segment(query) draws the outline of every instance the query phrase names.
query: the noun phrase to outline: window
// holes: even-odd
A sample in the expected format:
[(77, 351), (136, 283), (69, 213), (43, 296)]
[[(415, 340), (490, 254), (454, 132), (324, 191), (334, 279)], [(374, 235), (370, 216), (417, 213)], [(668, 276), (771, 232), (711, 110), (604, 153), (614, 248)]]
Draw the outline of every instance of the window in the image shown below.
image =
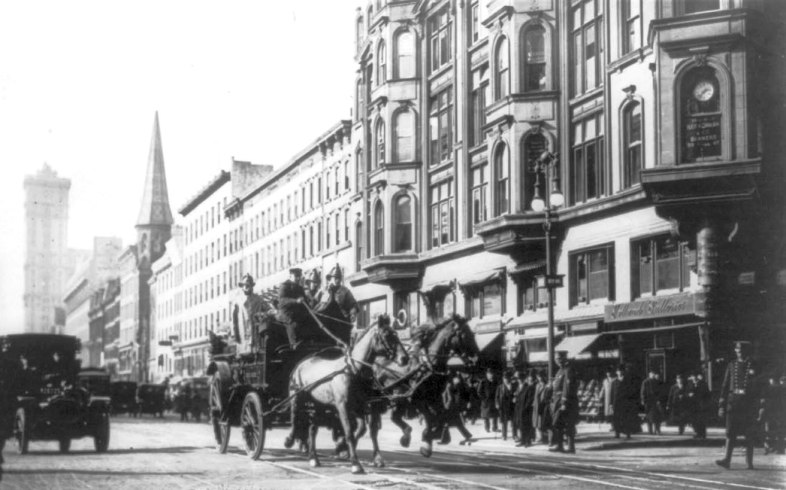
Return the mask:
[(431, 60), (431, 70), (434, 71), (451, 61), (452, 52), (451, 29), (451, 23), (448, 10), (445, 8), (442, 12), (438, 13), (429, 19), (430, 52)]
[(377, 84), (381, 85), (385, 83), (387, 79), (386, 49), (385, 42), (380, 42), (377, 51)]
[(374, 168), (377, 168), (385, 162), (385, 128), (384, 121), (380, 120), (377, 123), (375, 131), (376, 136), (375, 149), (375, 157), (373, 162)]
[(415, 40), (414, 34), (409, 30), (399, 32), (396, 38), (396, 72), (394, 75), (398, 78), (412, 78), (416, 76)]
[(575, 123), (573, 127), (573, 140), (571, 168), (572, 203), (579, 203), (590, 199), (597, 198), (606, 193), (606, 177), (604, 151), (604, 116), (600, 114)]
[(325, 249), (329, 249), (332, 244), (331, 239), (331, 218), (329, 215), (326, 219), (326, 226), (325, 228), (326, 238)]
[(468, 316), (472, 318), (481, 318), (493, 315), (499, 315), (504, 313), (504, 297), (502, 283), (495, 281), (481, 286), (469, 289), (468, 293), (469, 305)]
[(574, 73), (573, 88), (573, 95), (576, 96), (593, 89), (602, 83), (603, 49), (603, 0), (584, 0), (580, 1), (574, 1), (574, 5), (571, 9), (572, 25), (572, 55)]
[(448, 180), (432, 186), (430, 190), (431, 234), (431, 247), (438, 247), (446, 244), (455, 241), (455, 201), (453, 195), (452, 180)]
[(317, 222), (317, 227), (316, 246), (317, 252), (320, 252), (322, 249), (323, 225), (321, 220)]
[(349, 209), (345, 209), (344, 212), (344, 237), (347, 242), (350, 240), (349, 234), (350, 220), (350, 214)]
[(527, 210), (531, 209), (531, 203), (534, 196), (536, 179), (535, 168), (536, 162), (548, 147), (545, 136), (539, 133), (530, 133), (523, 141), (522, 155), (524, 155), (524, 165), (520, 173), (523, 179), (522, 188), (522, 205), (523, 209)]
[(494, 158), (495, 186), (495, 202), (494, 211), (496, 216), (509, 212), (510, 198), (510, 168), (509, 153), (506, 145), (502, 144), (496, 149)]
[(344, 190), (347, 191), (350, 189), (350, 163), (348, 158), (344, 163), (343, 167), (344, 185)]
[(720, 9), (720, 0), (682, 0), (683, 9), (683, 13), (688, 14), (712, 10), (716, 10)]
[[(529, 310), (533, 311), (542, 306), (547, 305), (548, 297), (547, 290), (538, 288), (536, 274), (528, 274), (522, 276), (518, 281), (518, 302), (519, 300), (518, 311), (519, 315)], [(545, 271), (541, 270), (541, 274)]]
[(695, 262), (694, 253), (686, 242), (679, 242), (669, 235), (662, 236), (635, 241), (631, 245), (631, 257), (632, 297), (638, 297), (666, 290), (683, 290), (690, 287), (690, 268)]
[(339, 245), (340, 241), (340, 216), (339, 212), (336, 212), (334, 220), (335, 232), (335, 245)]
[(364, 98), (364, 87), (361, 79), (358, 79), (356, 83), (355, 106), (356, 110), (355, 117), (356, 121), (361, 120), (365, 111)]
[(506, 97), (509, 93), (510, 80), (508, 38), (502, 37), (497, 46), (495, 61), (495, 92), (496, 100)]
[(570, 284), (571, 306), (589, 303), (594, 300), (606, 299), (610, 300), (614, 299), (613, 274), (613, 246), (609, 245), (604, 247), (576, 253), (570, 255)]
[(334, 186), (335, 196), (338, 196), (340, 192), (340, 180), (339, 171), (340, 169), (338, 164), (334, 169), (334, 177), (333, 182), (334, 180)]
[(356, 23), (356, 48), (359, 52), (364, 36), (364, 24), (362, 16), (357, 18)]
[(412, 250), (412, 225), (411, 198), (407, 195), (401, 195), (395, 200), (394, 215), (394, 220), (395, 226), (393, 239), (394, 243), (394, 252), (400, 252)]
[(364, 186), (364, 171), (363, 152), (362, 148), (358, 148), (355, 155), (356, 161), (356, 186), (357, 192), (363, 191)]
[(472, 77), (472, 87), (470, 97), (470, 112), (469, 119), (470, 129), (469, 133), (470, 143), (470, 147), (477, 146), (483, 142), (483, 127), (486, 123), (486, 102), (488, 99), (488, 94), (489, 86), (487, 69), (484, 67), (473, 72)]
[(358, 302), (358, 306), (357, 325), (359, 329), (363, 329), (369, 326), (376, 321), (377, 317), (387, 313), (387, 299), (385, 296), (375, 299)]
[(452, 90), (448, 89), (431, 98), (430, 103), (429, 133), (430, 141), (429, 149), (430, 153), (430, 164), (435, 165), (451, 158), (452, 142)]
[[(642, 44), (642, 27), (641, 4), (642, 0), (623, 0), (621, 4), (622, 25), (621, 54), (625, 54), (631, 52), (640, 48)], [(697, 3), (695, 0), (691, 0), (690, 4)]]
[(358, 222), (355, 227), (355, 249), (356, 267), (356, 271), (361, 271), (361, 262), (364, 257), (363, 240), (363, 230), (362, 223)]
[(405, 109), (398, 112), (394, 119), (394, 149), (397, 162), (410, 161), (414, 159), (414, 146), (413, 142), (414, 130), (414, 119), (412, 111)]
[(479, 2), (475, 2), (471, 5), (470, 26), (470, 30), (469, 34), (470, 44), (476, 43), (479, 39)]
[(529, 27), (525, 30), (523, 35), (524, 41), (524, 63), (522, 64), (524, 72), (522, 78), (524, 85), (524, 91), (530, 91), (545, 90), (547, 78), (546, 45), (546, 32), (544, 27), (540, 25), (534, 25)]
[(374, 256), (384, 255), (384, 208), (381, 202), (378, 201), (375, 206), (374, 217)]
[(488, 165), (483, 165), (471, 169), (472, 201), (472, 224), (476, 225), (487, 220), (488, 216), (487, 212), (488, 192)]
[(628, 104), (623, 111), (624, 149), (624, 162), (623, 183), (624, 187), (630, 187), (640, 183), (640, 176), (642, 168), (642, 117), (641, 104), (635, 101)]
[(700, 67), (691, 70), (683, 76), (680, 85), (681, 129), (682, 151), (681, 158), (682, 162), (695, 162), (705, 160), (713, 160), (721, 157), (723, 152), (722, 139), (722, 121), (720, 87), (714, 69), (710, 67)]

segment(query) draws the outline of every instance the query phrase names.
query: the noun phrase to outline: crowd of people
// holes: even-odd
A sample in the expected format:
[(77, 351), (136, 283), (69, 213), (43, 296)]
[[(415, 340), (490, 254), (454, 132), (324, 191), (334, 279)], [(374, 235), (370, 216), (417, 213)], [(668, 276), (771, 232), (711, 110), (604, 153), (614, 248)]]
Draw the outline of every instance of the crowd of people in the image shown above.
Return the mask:
[[(690, 425), (695, 439), (707, 439), (707, 422), (714, 421), (718, 404), (713, 398), (702, 371), (676, 375), (672, 383), (663, 383), (659, 371), (651, 369), (644, 381), (639, 381), (623, 366), (607, 371), (603, 380), (577, 381), (577, 374), (564, 353), (558, 351), (557, 358), (560, 369), (549, 384), (546, 372), (533, 369), (526, 371), (497, 371), (489, 369), (480, 377), (454, 372), (442, 393), (447, 422), (440, 443), (450, 443), (450, 428), (456, 428), (462, 436), (461, 444), (470, 444), (474, 437), (464, 423), (474, 425), (479, 418), (483, 421), (483, 431), (506, 440), (510, 439), (519, 447), (529, 447), (535, 444), (549, 444), (551, 452), (575, 452), (575, 428), (580, 416), (586, 420), (608, 422), (615, 438), (628, 437), (643, 432), (642, 425), (650, 435), (659, 436), (664, 423), (675, 427), (681, 436)], [(748, 416), (759, 431), (755, 434), (747, 433), (749, 439), (764, 443), (765, 453), (784, 454), (784, 435), (786, 431), (786, 377), (770, 376), (757, 393), (755, 403), (760, 412)], [(731, 396), (741, 393), (740, 388), (731, 387)], [(718, 418), (725, 423), (725, 413), (718, 413)]]

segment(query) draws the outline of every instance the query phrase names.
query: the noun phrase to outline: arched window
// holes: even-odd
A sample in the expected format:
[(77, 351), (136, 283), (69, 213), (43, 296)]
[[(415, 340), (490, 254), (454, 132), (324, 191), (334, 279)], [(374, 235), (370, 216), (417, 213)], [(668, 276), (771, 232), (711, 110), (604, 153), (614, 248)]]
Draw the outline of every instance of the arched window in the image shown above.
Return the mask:
[(380, 85), (386, 82), (387, 77), (386, 52), (386, 47), (384, 41), (379, 44), (377, 51), (377, 84)]
[(407, 195), (401, 195), (395, 200), (394, 215), (394, 252), (412, 251), (412, 225), (411, 198)]
[(509, 54), (507, 38), (503, 38), (498, 42), (495, 60), (496, 64), (495, 80), (496, 96), (497, 100), (507, 96), (509, 93), (510, 76), (509, 65)]
[(525, 138), (522, 150), (522, 155), (524, 155), (523, 166), (521, 169), (522, 181), (522, 209), (527, 210), (531, 209), (531, 204), (535, 190), (536, 175), (534, 171), (535, 163), (547, 148), (547, 144), (545, 136), (539, 133), (532, 133)]
[(495, 180), (496, 184), (495, 189), (495, 206), (494, 210), (496, 216), (509, 212), (510, 198), (510, 192), (509, 188), (510, 184), (509, 157), (507, 146), (503, 144), (496, 149), (494, 156)]
[(524, 82), (524, 91), (530, 91), (545, 90), (547, 87), (547, 71), (546, 32), (544, 27), (540, 25), (533, 25), (526, 29), (523, 36), (524, 40), (524, 59), (523, 68), (524, 72), (522, 78)]
[(406, 109), (398, 112), (395, 117), (394, 122), (394, 148), (396, 161), (401, 162), (410, 161), (414, 159), (414, 119), (412, 111)]
[(384, 209), (382, 203), (378, 201), (375, 207), (374, 216), (374, 256), (379, 256), (384, 254)]
[(396, 38), (395, 49), (396, 63), (394, 76), (398, 78), (410, 78), (415, 77), (416, 73), (415, 54), (415, 35), (409, 30), (399, 32)]
[(623, 109), (623, 130), (624, 152), (623, 187), (630, 187), (640, 183), (640, 175), (642, 168), (642, 117), (641, 104), (634, 100)]
[(381, 165), (385, 163), (385, 126), (384, 121), (380, 119), (376, 125), (375, 136), (375, 149), (374, 168), (377, 168)]
[(722, 119), (722, 111), (720, 85), (714, 69), (709, 66), (705, 66), (692, 69), (682, 77), (680, 85), (681, 147), (681, 162), (692, 162), (717, 159), (723, 156)]

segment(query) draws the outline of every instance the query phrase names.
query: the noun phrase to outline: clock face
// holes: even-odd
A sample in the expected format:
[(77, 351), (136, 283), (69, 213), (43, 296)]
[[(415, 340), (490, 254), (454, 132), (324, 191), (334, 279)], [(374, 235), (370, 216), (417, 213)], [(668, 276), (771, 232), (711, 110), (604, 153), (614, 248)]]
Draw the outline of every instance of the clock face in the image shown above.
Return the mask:
[(696, 84), (693, 90), (693, 95), (696, 100), (703, 102), (710, 100), (713, 96), (715, 90), (714, 85), (711, 81), (705, 80), (699, 80)]

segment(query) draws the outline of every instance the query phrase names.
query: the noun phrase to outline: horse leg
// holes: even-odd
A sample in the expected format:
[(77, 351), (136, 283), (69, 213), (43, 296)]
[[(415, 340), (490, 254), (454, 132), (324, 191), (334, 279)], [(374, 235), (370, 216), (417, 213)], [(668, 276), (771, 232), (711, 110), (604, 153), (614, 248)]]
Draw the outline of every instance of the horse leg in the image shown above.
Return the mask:
[(391, 413), (391, 421), (401, 429), (403, 434), (400, 439), (400, 445), (406, 448), (410, 446), (411, 438), (412, 428), (403, 418), (406, 408), (403, 404), (397, 403), (394, 407)]
[(429, 411), (429, 407), (425, 406), (422, 406), (420, 411), (424, 418), (425, 427), (422, 432), (420, 452), (423, 457), (431, 457), (433, 450), (432, 442), (434, 437), (435, 425), (434, 415)]
[(372, 462), (375, 467), (385, 467), (385, 463), (381, 454), (378, 443), (378, 434), (381, 428), (381, 412), (377, 410), (373, 410), (370, 414), (370, 423), (369, 432), (372, 443), (373, 450), (372, 457)]
[(298, 401), (298, 395), (292, 398), (290, 405), (290, 423), (291, 427), (289, 435), (285, 438), (284, 443), (285, 448), (289, 449), (293, 447), (296, 439), (298, 435), (297, 430), (300, 424), (300, 418), (298, 415), (299, 410)]
[(335, 444), (335, 452), (336, 456), (340, 459), (349, 459), (349, 452), (346, 438), (338, 422), (334, 420), (332, 427), (332, 434), (333, 440)]
[(358, 459), (356, 451), (356, 442), (352, 431), (351, 420), (348, 413), (347, 400), (345, 399), (338, 402), (336, 405), (337, 412), (345, 433), (349, 447), (351, 468), (351, 473), (356, 474), (360, 474), (365, 473)]
[(309, 440), (308, 444), (309, 458), (309, 465), (312, 467), (317, 467), (321, 466), (317, 453), (316, 448), (315, 442), (318, 429), (318, 426), (315, 420), (311, 420), (309, 425), (308, 432)]

